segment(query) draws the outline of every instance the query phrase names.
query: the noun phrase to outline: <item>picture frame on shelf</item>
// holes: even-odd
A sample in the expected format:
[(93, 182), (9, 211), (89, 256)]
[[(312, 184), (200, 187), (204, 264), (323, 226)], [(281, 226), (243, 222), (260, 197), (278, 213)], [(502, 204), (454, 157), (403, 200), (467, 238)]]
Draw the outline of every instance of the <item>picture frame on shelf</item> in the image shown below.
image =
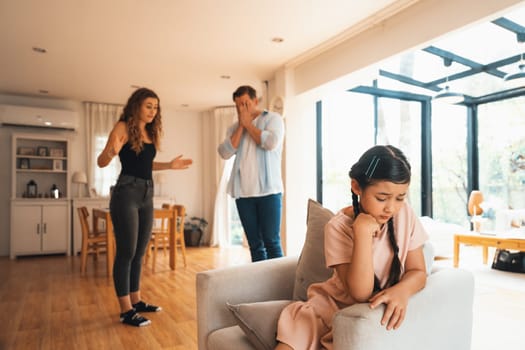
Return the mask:
[(64, 150), (61, 148), (50, 148), (49, 153), (50, 156), (53, 157), (64, 157)]
[(44, 146), (39, 146), (37, 149), (37, 154), (38, 156), (42, 156), (43, 157), (48, 156), (48, 148)]
[(60, 171), (64, 170), (63, 167), (63, 161), (58, 159), (54, 159), (56, 160), (53, 160), (53, 170), (56, 171)]
[(34, 148), (30, 147), (19, 147), (18, 150), (18, 154), (21, 155), (28, 155), (28, 156), (36, 154)]
[(29, 169), (30, 167), (29, 163), (29, 159), (27, 158), (21, 158), (19, 161), (19, 169)]

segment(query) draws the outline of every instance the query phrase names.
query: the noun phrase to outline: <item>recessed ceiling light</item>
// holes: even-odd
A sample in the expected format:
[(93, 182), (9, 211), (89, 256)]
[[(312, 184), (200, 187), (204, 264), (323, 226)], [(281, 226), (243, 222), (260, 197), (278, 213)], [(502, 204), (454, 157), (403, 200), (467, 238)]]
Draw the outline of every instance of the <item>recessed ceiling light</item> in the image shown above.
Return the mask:
[(284, 38), (279, 37), (275, 37), (271, 39), (273, 41), (271, 42), (278, 43), (282, 43), (284, 40)]
[(226, 79), (226, 80), (231, 78), (231, 76), (229, 75), (221, 75), (220, 78), (222, 79)]
[(44, 48), (38, 47), (32, 47), (32, 49), (34, 52), (41, 53), (45, 53), (48, 51)]

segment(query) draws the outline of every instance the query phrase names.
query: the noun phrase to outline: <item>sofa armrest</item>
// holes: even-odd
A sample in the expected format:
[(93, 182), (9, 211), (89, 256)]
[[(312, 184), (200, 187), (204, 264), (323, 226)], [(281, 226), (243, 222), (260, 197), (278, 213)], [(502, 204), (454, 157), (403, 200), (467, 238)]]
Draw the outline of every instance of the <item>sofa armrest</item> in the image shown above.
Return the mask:
[(236, 321), (226, 306), (226, 302), (233, 304), (275, 300), (288, 300), (292, 298), (297, 262), (297, 257), (284, 257), (244, 265), (212, 270), (198, 273), (196, 277), (197, 301), (198, 347), (201, 350), (207, 349), (207, 337), (214, 330), (235, 325)]
[(399, 329), (387, 331), (380, 323), (384, 310), (384, 306), (371, 310), (368, 303), (353, 305), (338, 312), (334, 317), (334, 349), (378, 350), (391, 349), (417, 349), (436, 350), (449, 349), (466, 350), (470, 349), (472, 329), (473, 313), (474, 279), (472, 273), (464, 270), (448, 268), (434, 272), (428, 277), (426, 287), (411, 298), (408, 305), (405, 320)]

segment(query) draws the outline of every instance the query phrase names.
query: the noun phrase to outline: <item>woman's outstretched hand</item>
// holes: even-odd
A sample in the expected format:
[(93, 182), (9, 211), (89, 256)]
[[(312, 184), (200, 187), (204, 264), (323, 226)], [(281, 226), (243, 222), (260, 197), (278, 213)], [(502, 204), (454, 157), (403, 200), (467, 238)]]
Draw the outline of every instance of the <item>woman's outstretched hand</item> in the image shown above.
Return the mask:
[(173, 169), (186, 169), (193, 163), (192, 159), (188, 158), (182, 158), (182, 155), (178, 155), (177, 157), (170, 161), (170, 168)]

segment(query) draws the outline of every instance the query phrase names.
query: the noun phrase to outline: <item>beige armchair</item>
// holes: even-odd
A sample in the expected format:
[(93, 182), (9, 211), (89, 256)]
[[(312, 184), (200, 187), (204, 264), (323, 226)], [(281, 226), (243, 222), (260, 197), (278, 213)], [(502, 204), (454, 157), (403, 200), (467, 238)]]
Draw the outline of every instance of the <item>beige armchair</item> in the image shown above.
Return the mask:
[[(310, 283), (327, 278), (332, 272), (324, 267), (324, 256), (322, 252), (322, 228), (332, 214), (312, 201), (309, 205), (308, 228), (305, 244), (300, 258), (288, 257), (202, 272), (197, 275), (197, 313), (199, 350), (236, 350), (271, 349), (275, 342), (275, 330), (279, 312), (274, 309), (263, 310), (268, 305), (277, 303), (260, 303), (275, 300), (291, 300), (304, 299), (306, 289)], [(339, 311), (334, 318), (334, 349), (372, 350), (397, 349), (453, 350), (470, 349), (471, 340), (474, 281), (472, 273), (464, 270), (450, 268), (435, 270), (429, 275), (426, 287), (411, 298), (404, 323), (397, 331), (387, 331), (380, 323), (384, 308), (370, 309), (367, 304), (356, 304)], [(250, 321), (259, 321), (265, 324), (264, 331), (251, 324), (232, 311), (231, 304), (242, 306), (244, 312), (254, 311)], [(319, 271), (319, 265), (327, 271)], [(252, 305), (262, 305), (262, 309)]]

